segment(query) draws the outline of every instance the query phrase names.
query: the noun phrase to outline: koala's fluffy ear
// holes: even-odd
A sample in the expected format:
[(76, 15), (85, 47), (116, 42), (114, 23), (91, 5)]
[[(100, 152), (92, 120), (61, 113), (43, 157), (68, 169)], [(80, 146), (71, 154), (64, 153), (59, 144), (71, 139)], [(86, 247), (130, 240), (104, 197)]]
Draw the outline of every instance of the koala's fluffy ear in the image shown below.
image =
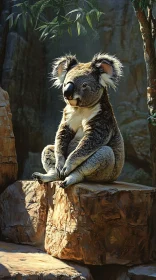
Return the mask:
[(92, 62), (92, 68), (98, 72), (99, 77), (99, 81), (101, 84), (101, 85), (105, 87), (110, 86), (114, 88), (114, 90), (121, 75), (122, 77), (122, 67), (123, 67), (120, 61), (114, 56), (109, 55), (107, 54), (99, 53), (94, 56)]
[(76, 56), (68, 55), (66, 55), (66, 56), (58, 58), (54, 61), (52, 68), (52, 80), (54, 80), (54, 84), (53, 85), (57, 87), (61, 87), (62, 86), (67, 72), (76, 65), (78, 64), (78, 62), (76, 58)]

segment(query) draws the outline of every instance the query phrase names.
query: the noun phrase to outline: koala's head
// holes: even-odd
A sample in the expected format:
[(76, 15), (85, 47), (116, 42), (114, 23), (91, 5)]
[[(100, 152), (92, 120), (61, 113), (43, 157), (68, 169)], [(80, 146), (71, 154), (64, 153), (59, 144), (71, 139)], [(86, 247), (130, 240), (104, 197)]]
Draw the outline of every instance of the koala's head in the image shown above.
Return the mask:
[(116, 57), (101, 53), (94, 56), (91, 62), (87, 63), (79, 63), (75, 56), (69, 55), (56, 59), (56, 60), (53, 66), (52, 77), (54, 80), (54, 85), (58, 87), (62, 87), (64, 100), (68, 104), (75, 107), (91, 107), (99, 101), (101, 97), (104, 92), (104, 88), (111, 86), (111, 87), (116, 88), (116, 85), (119, 79), (122, 74), (122, 65)]

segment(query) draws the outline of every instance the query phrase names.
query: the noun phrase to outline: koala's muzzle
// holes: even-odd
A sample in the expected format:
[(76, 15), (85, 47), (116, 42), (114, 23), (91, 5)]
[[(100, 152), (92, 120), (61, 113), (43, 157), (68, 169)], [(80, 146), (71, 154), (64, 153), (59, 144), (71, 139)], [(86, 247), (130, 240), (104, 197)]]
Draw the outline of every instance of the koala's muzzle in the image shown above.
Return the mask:
[(73, 99), (74, 90), (75, 88), (73, 83), (71, 82), (67, 83), (68, 84), (64, 87), (63, 91), (64, 97), (65, 98), (69, 100)]

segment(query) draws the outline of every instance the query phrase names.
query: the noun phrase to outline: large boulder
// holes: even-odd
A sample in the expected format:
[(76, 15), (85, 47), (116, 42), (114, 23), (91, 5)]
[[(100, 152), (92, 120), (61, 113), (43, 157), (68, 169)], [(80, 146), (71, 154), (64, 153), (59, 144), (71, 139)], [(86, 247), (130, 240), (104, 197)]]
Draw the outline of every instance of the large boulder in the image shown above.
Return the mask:
[(7, 185), (11, 183), (17, 179), (17, 170), (18, 170), (16, 154), (15, 144), (15, 140), (13, 132), (12, 123), (12, 115), (10, 110), (9, 99), (8, 93), (5, 91), (0, 87), (0, 148), (0, 193), (4, 190)]
[(76, 264), (61, 262), (63, 261), (58, 260), (39, 250), (30, 246), (17, 245), (9, 243), (0, 242), (0, 279), (31, 279), (36, 280), (40, 279), (59, 280), (57, 279), (66, 280), (93, 280), (88, 268)]
[(43, 247), (46, 226), (47, 212), (47, 206), (46, 185), (41, 185), (37, 182), (31, 181), (18, 181), (8, 187), (0, 196), (0, 227), (3, 240), (4, 239), (12, 242), (26, 244), (35, 245)]
[(151, 172), (149, 173), (148, 171), (141, 167), (137, 167), (136, 164), (131, 162), (125, 161), (125, 163), (121, 174), (118, 179), (120, 180), (118, 181), (123, 181), (131, 183), (142, 184), (150, 186), (152, 186), (152, 183)]
[(150, 228), (153, 228), (154, 218), (154, 212), (153, 208), (156, 203), (156, 189), (145, 186), (118, 182), (110, 184), (103, 185), (87, 183), (83, 183), (72, 186), (64, 190), (53, 184), (50, 193), (50, 187), (48, 196), (49, 200), (49, 207), (46, 230), (45, 247), (48, 253), (58, 258), (82, 262), (86, 264), (98, 265), (109, 264), (124, 264), (128, 265), (144, 263), (149, 261), (154, 258), (156, 236), (153, 229), (152, 233)]
[(147, 114), (138, 110), (131, 102), (127, 102), (125, 101), (120, 104), (117, 109), (118, 113), (120, 116), (120, 129), (124, 139), (126, 159), (126, 162), (122, 171), (120, 178), (121, 181), (150, 185), (152, 184), (151, 172), (151, 168), (150, 163), (151, 162), (150, 155), (150, 138), (147, 119)]

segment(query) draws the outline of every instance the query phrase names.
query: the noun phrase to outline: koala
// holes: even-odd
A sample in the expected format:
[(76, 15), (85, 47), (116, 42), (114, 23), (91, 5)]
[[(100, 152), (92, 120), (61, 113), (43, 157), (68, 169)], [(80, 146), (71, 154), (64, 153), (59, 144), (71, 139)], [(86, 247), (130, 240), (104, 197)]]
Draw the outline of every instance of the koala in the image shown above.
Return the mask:
[(119, 79), (122, 74), (122, 65), (116, 57), (107, 54), (99, 53), (94, 56), (91, 62), (85, 63), (78, 62), (76, 56), (68, 55), (59, 58), (54, 61), (52, 75), (54, 82), (54, 86), (58, 87), (62, 87), (63, 96), (66, 104), (60, 125), (56, 134), (55, 145), (49, 145), (45, 147), (42, 153), (42, 164), (47, 174), (43, 174), (36, 172), (33, 174), (33, 178), (41, 182), (60, 181), (60, 187), (65, 188), (76, 183), (84, 181), (90, 181), (100, 183), (112, 182), (120, 175), (124, 162), (124, 142), (115, 118), (112, 107), (109, 100), (108, 92), (108, 88), (111, 87), (115, 89)]

